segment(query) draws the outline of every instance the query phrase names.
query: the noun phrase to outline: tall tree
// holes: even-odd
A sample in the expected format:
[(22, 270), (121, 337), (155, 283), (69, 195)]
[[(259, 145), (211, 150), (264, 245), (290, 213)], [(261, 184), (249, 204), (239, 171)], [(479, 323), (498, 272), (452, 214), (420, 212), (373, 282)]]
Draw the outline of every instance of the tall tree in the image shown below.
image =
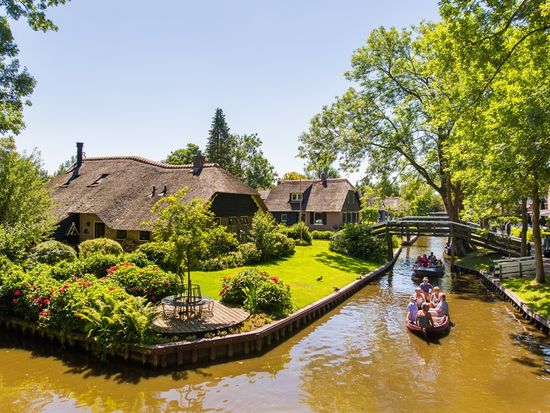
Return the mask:
[(24, 18), (33, 30), (39, 31), (57, 30), (57, 26), (45, 16), (45, 10), (49, 7), (64, 4), (69, 0), (27, 0), (23, 1), (13, 0), (0, 0), (0, 8), (5, 14), (0, 17), (0, 135), (6, 135), (10, 133), (19, 134), (24, 127), (23, 114), (24, 105), (30, 105), (28, 98), (34, 90), (35, 81), (25, 68), (21, 68), (17, 57), (19, 52), (11, 31), (9, 19), (17, 20)]
[(256, 134), (246, 134), (244, 135), (231, 135), (232, 144), (230, 149), (231, 161), (228, 170), (235, 176), (241, 179), (252, 188), (259, 189), (272, 187), (277, 175), (273, 166), (264, 155), (261, 149), (262, 142)]
[(218, 163), (223, 168), (228, 170), (231, 166), (231, 149), (232, 141), (228, 126), (222, 109), (217, 108), (213, 119), (207, 142), (206, 153), (206, 157), (209, 162)]
[(54, 230), (54, 220), (50, 214), (51, 200), (47, 191), (44, 186), (44, 182), (41, 170), (40, 160), (35, 153), (28, 156), (21, 155), (17, 152), (13, 138), (0, 138), (0, 253), (14, 260), (22, 259), (31, 247), (45, 238)]
[[(425, 23), (411, 30), (403, 30), (379, 28), (372, 32), (365, 46), (357, 50), (352, 57), (352, 68), (345, 76), (358, 87), (352, 87), (328, 107), (312, 119), (308, 132), (301, 135), (300, 155), (308, 159), (323, 148), (337, 154), (344, 169), (355, 170), (366, 161), (368, 174), (379, 178), (406, 171), (413, 171), (439, 194), (451, 219), (458, 220), (463, 207), (463, 187), (461, 182), (454, 179), (449, 169), (449, 156), (447, 147), (457, 115), (455, 108), (458, 103), (453, 71), (439, 72), (434, 62), (438, 56), (437, 49), (445, 47), (445, 37), (435, 24)], [(465, 245), (458, 244), (460, 254), (465, 251)]]
[(193, 161), (193, 157), (199, 152), (200, 148), (198, 145), (192, 143), (188, 143), (185, 148), (175, 150), (171, 152), (168, 156), (163, 162), (168, 164), (181, 165), (191, 164)]

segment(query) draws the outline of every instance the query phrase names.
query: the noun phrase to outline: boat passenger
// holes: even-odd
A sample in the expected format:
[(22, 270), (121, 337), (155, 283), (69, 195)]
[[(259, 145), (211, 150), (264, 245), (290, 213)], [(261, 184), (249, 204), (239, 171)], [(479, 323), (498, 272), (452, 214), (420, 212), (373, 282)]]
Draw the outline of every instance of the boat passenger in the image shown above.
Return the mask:
[(429, 261), (426, 255), (427, 254), (423, 254), (421, 258), (421, 265), (424, 267), (428, 267), (429, 265)]
[(433, 287), (429, 282), (429, 281), (428, 277), (424, 277), (421, 284), (420, 283), (419, 287), (422, 291), (426, 300), (426, 301), (430, 301), (430, 296), (432, 292), (433, 288)]
[(446, 294), (442, 293), (440, 295), (440, 300), (438, 304), (436, 305), (435, 310), (438, 317), (442, 317), (446, 315), (448, 316), (449, 314), (449, 308), (448, 303), (446, 300)]
[(418, 309), (421, 309), (426, 300), (422, 291), (419, 287), (416, 287), (415, 290), (415, 298)]
[(440, 301), (441, 300), (441, 296), (440, 287), (436, 286), (433, 289), (431, 296), (430, 303), (430, 307), (435, 308)]
[(437, 269), (438, 268), (443, 268), (443, 261), (440, 259), (439, 258), (436, 262)]
[(418, 312), (417, 317), (417, 325), (423, 329), (424, 330), (430, 327), (434, 328), (434, 324), (432, 316), (430, 312), (429, 311), (429, 305), (426, 303), (424, 303), (421, 310)]
[(407, 319), (413, 323), (415, 324), (418, 311), (418, 307), (416, 303), (416, 295), (412, 295), (410, 298), (410, 301), (407, 307)]

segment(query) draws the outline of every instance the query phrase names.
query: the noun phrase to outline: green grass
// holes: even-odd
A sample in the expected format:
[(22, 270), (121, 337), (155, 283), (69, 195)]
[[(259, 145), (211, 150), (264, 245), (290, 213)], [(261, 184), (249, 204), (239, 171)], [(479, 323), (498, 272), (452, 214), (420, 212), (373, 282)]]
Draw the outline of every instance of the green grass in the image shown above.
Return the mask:
[[(356, 279), (361, 272), (369, 272), (382, 264), (362, 260), (336, 253), (329, 250), (329, 241), (321, 240), (313, 240), (312, 246), (296, 247), (296, 253), (292, 257), (254, 266), (248, 266), (212, 272), (196, 271), (191, 273), (193, 283), (200, 284), (202, 293), (218, 300), (224, 276), (236, 274), (244, 269), (256, 267), (266, 271), (272, 276), (276, 276), (291, 286), (292, 300), (295, 309), (299, 309), (320, 299), (332, 293), (334, 287), (341, 288)], [(321, 281), (315, 281), (319, 276), (323, 277)]]
[(518, 278), (514, 279), (510, 279), (502, 282), (502, 285), (516, 294), (533, 310), (545, 317), (550, 317), (550, 286), (548, 283), (537, 285), (531, 285), (532, 280), (528, 278)]
[(465, 256), (458, 259), (457, 263), (466, 267), (472, 268), (484, 271), (488, 271), (490, 266), (493, 265), (494, 261), (502, 258), (502, 255), (482, 248), (480, 248), (473, 252)]

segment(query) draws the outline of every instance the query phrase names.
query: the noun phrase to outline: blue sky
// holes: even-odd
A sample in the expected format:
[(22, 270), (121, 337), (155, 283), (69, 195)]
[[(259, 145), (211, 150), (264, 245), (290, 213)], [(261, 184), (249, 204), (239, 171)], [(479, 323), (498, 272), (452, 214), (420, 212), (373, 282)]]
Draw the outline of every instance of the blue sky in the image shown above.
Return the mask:
[(222, 107), (232, 133), (257, 133), (264, 143), (263, 151), (280, 174), (292, 170), (302, 170), (304, 161), (296, 157), (299, 135), (307, 129), (309, 120), (349, 86), (342, 74), (348, 69), (352, 52), (364, 43), (372, 29), (379, 26), (407, 26), (423, 19), (437, 20), (437, 2), (429, 0), (362, 1), (288, 0), (156, 0), (74, 0), (67, 5), (50, 11), (49, 15), (60, 27), (59, 32), (35, 33), (21, 22), (14, 24), (14, 35), (20, 49), (20, 61), (38, 81), (32, 100), (33, 105), (25, 110), (26, 129), (15, 139), (20, 150), (40, 149), (46, 169), (52, 171), (75, 152), (75, 141), (84, 141), (87, 156), (116, 155), (137, 155), (160, 161), (171, 151), (192, 142), (204, 147), (215, 108)]

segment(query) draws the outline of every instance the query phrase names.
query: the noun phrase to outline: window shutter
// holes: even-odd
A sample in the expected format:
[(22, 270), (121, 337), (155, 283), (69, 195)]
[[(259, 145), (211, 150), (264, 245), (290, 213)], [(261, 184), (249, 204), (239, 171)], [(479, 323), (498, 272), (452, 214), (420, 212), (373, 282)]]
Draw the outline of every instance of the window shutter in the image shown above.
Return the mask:
[(326, 225), (327, 221), (327, 217), (326, 212), (323, 212), (322, 215), (322, 219), (323, 225)]

